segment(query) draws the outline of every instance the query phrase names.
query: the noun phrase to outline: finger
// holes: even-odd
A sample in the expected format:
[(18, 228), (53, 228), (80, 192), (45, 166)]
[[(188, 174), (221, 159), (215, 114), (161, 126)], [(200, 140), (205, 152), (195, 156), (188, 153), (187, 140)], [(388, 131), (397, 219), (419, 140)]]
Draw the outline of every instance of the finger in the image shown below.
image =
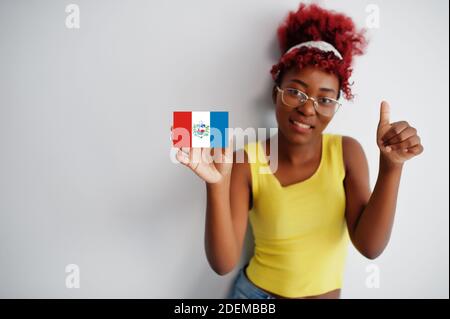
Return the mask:
[(381, 103), (380, 110), (380, 117), (379, 126), (387, 125), (390, 124), (390, 106), (388, 102), (384, 101)]
[(190, 147), (181, 147), (180, 150), (188, 159), (188, 166), (192, 168), (193, 168), (195, 161), (195, 150), (197, 149)]
[(228, 136), (228, 144), (227, 148), (228, 148), (232, 149), (233, 147), (233, 145), (234, 137), (232, 132), (230, 132)]
[(394, 136), (387, 141), (383, 143), (386, 146), (399, 143), (408, 139), (409, 138), (414, 136), (417, 135), (417, 131), (415, 128), (411, 127), (408, 127), (402, 131), (398, 134)]
[(202, 161), (203, 148), (197, 147), (190, 149), (190, 159), (193, 167), (191, 167), (195, 170), (197, 167)]
[(224, 155), (225, 152), (226, 154), (226, 149), (220, 148), (213, 148), (212, 151), (212, 158), (214, 162), (218, 163), (222, 163)]
[(399, 121), (401, 122), (396, 122), (391, 124), (392, 127), (381, 137), (382, 142), (384, 143), (388, 142), (391, 138), (399, 134), (408, 127), (409, 127), (409, 124), (405, 121)]
[(201, 157), (202, 163), (207, 163), (209, 164), (213, 162), (213, 157), (211, 156), (211, 152), (212, 148), (202, 148), (201, 151)]
[(233, 134), (229, 133), (228, 132), (228, 136), (226, 144), (221, 147), (213, 148), (213, 154), (214, 158), (218, 160), (222, 158), (224, 156), (226, 157), (233, 153)]
[(411, 154), (417, 155), (421, 154), (424, 150), (424, 149), (423, 145), (419, 144), (420, 145), (416, 145), (407, 149), (407, 152)]
[(416, 135), (414, 135), (398, 143), (388, 145), (390, 146), (391, 150), (394, 150), (407, 149), (420, 144), (420, 137)]
[(191, 148), (189, 147), (182, 147), (178, 149), (181, 149), (179, 150), (188, 155), (192, 154), (191, 153)]
[(228, 142), (228, 146), (225, 151), (224, 158), (225, 156), (225, 163), (232, 163), (233, 161), (233, 151), (234, 147), (233, 143), (234, 141), (234, 137), (232, 133), (229, 134)]
[(189, 155), (184, 152), (180, 149), (179, 149), (176, 154), (176, 159), (181, 163), (185, 165), (189, 165), (190, 161)]
[(233, 149), (233, 135), (230, 130), (230, 132), (227, 135), (228, 137), (225, 143), (226, 144), (219, 148), (222, 152), (222, 154), (227, 153), (225, 152), (229, 151)]

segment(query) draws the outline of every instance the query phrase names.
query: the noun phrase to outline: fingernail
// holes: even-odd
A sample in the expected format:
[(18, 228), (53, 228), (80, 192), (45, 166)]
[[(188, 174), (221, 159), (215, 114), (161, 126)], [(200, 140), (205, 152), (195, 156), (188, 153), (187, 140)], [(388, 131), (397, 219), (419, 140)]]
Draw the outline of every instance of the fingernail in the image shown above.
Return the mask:
[(389, 152), (393, 149), (392, 148), (388, 146), (387, 148), (386, 146), (386, 151)]

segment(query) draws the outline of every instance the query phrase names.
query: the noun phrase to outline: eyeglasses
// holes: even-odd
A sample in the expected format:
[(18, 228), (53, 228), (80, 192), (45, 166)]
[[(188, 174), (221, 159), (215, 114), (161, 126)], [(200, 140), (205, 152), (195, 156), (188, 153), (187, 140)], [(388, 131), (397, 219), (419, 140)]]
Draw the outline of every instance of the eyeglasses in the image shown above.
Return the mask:
[(305, 104), (308, 100), (312, 100), (316, 112), (324, 116), (330, 117), (334, 115), (338, 111), (341, 106), (340, 102), (332, 98), (326, 97), (320, 97), (316, 99), (308, 96), (308, 95), (301, 91), (293, 88), (288, 88), (282, 89), (277, 85), (277, 89), (282, 95), (282, 102), (286, 105), (290, 107), (295, 108), (299, 107)]

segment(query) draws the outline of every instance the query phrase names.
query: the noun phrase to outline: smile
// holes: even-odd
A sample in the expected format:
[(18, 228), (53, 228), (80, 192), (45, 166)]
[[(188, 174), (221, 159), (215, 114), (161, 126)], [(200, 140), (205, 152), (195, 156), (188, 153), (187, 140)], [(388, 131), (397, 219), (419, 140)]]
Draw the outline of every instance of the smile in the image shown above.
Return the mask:
[(308, 129), (312, 128), (313, 127), (304, 123), (292, 120), (292, 123), (297, 126)]
[(313, 126), (300, 121), (292, 120), (294, 119), (289, 119), (289, 122), (295, 126), (300, 128), (307, 129), (311, 129), (315, 127)]

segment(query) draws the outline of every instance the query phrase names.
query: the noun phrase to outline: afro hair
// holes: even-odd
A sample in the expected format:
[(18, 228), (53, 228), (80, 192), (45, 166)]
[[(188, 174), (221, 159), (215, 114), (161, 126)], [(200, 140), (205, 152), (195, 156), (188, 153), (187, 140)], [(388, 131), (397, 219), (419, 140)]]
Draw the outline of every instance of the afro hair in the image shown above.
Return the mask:
[[(301, 4), (296, 12), (290, 12), (285, 20), (280, 26), (277, 33), (280, 48), (282, 55), (278, 63), (272, 66), (271, 73), (274, 80), (277, 84), (281, 84), (281, 80), (284, 73), (289, 69), (294, 66), (301, 68), (311, 65), (319, 67), (325, 71), (334, 74), (338, 77), (340, 84), (340, 89), (344, 94), (347, 100), (353, 99), (353, 95), (351, 89), (351, 85), (349, 81), (352, 73), (352, 65), (354, 56), (363, 54), (367, 45), (367, 41), (364, 36), (365, 30), (357, 30), (352, 19), (342, 14), (330, 10), (326, 10), (314, 4), (309, 5)], [(339, 51), (343, 58), (342, 61), (331, 52), (324, 52), (318, 49), (303, 47), (299, 49), (295, 49), (287, 54), (286, 53), (290, 48), (296, 45), (308, 41), (324, 41), (330, 43)]]

